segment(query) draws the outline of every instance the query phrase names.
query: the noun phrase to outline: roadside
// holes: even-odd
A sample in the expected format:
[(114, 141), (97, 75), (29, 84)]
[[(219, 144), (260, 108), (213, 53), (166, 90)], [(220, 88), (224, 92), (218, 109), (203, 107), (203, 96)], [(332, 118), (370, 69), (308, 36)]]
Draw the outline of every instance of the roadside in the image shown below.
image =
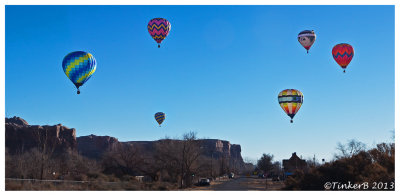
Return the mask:
[[(258, 178), (255, 176), (251, 176), (247, 177), (243, 176), (238, 176), (237, 178), (229, 179), (224, 179), (220, 180), (212, 181), (209, 186), (199, 186), (186, 189), (184, 190), (199, 191), (207, 190), (222, 191), (265, 191), (266, 189), (266, 180), (264, 179)], [(271, 179), (268, 179), (267, 190), (279, 190), (284, 186), (284, 182), (282, 181), (273, 182)]]

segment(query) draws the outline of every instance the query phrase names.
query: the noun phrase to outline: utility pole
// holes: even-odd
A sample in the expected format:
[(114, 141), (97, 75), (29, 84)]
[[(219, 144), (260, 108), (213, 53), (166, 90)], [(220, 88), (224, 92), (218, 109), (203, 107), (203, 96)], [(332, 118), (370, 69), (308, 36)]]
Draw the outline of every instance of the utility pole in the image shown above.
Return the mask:
[(313, 162), (314, 168), (316, 166), (315, 161), (315, 155), (314, 153)]
[(265, 173), (266, 182), (265, 180), (266, 190), (268, 190), (268, 177), (267, 172), (265, 172)]
[(184, 172), (184, 167), (185, 153), (186, 145), (187, 144), (183, 143), (182, 157), (181, 166), (181, 178), (180, 187), (182, 190), (183, 186), (183, 181), (185, 177), (186, 174)]
[(211, 176), (213, 179), (213, 150), (211, 154), (212, 155), (211, 158)]

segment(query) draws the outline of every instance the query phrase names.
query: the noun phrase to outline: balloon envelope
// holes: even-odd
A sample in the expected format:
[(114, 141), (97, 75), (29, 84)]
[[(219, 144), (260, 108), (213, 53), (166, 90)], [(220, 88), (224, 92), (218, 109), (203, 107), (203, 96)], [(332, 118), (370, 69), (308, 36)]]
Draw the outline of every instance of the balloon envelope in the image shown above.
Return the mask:
[(299, 91), (295, 89), (286, 89), (282, 91), (281, 91), (278, 96), (278, 101), (281, 107), (290, 118), (293, 119), (293, 118), (296, 114), (302, 105), (303, 101), (303, 94)]
[(62, 63), (62, 67), (67, 77), (73, 82), (75, 86), (79, 89), (79, 87), (83, 85), (86, 81), (90, 79), (90, 78), (96, 70), (96, 61), (92, 54), (82, 51), (76, 51), (70, 53), (65, 56)]
[(149, 21), (147, 28), (148, 28), (148, 31), (154, 40), (159, 44), (166, 38), (169, 33), (170, 29), (171, 29), (171, 25), (168, 20), (167, 20), (163, 18), (155, 18)]
[(165, 113), (161, 112), (157, 112), (154, 117), (155, 117), (156, 120), (160, 126), (161, 126), (161, 125), (165, 119)]
[(298, 40), (301, 45), (307, 50), (307, 54), (308, 52), (308, 51), (314, 43), (316, 39), (316, 35), (314, 31), (312, 30), (304, 30), (298, 34)]
[(349, 44), (345, 43), (340, 43), (342, 44), (338, 44), (333, 47), (332, 52), (333, 57), (338, 64), (344, 69), (346, 69), (346, 68), (351, 61), (354, 55), (354, 51), (353, 47)]

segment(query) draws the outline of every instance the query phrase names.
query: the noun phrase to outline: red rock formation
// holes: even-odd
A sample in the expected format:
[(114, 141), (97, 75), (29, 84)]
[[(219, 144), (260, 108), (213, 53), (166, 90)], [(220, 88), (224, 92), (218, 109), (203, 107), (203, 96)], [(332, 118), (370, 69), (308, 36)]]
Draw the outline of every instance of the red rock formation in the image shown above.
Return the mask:
[(119, 143), (118, 139), (108, 136), (98, 136), (91, 134), (93, 135), (86, 136), (82, 136), (77, 138), (78, 148), (78, 153), (82, 155), (91, 158), (98, 159), (102, 158), (103, 155), (106, 151), (111, 150)]
[[(113, 148), (119, 144), (130, 144), (137, 145), (142, 150), (144, 154), (151, 155), (155, 152), (154, 145), (157, 141), (141, 141), (119, 142), (116, 138), (108, 136), (99, 136), (93, 135), (76, 137), (76, 130), (61, 125), (61, 124), (50, 126), (29, 125), (24, 119), (18, 117), (6, 118), (6, 146), (10, 154), (28, 150), (35, 147), (42, 148), (44, 143), (46, 146), (46, 151), (63, 152), (67, 150), (71, 150), (79, 152), (82, 155), (90, 158), (101, 159), (104, 153)], [(201, 141), (204, 155), (216, 159), (223, 158), (228, 160), (235, 164), (244, 165), (241, 153), (241, 145), (232, 144), (228, 141), (215, 139), (205, 139)]]
[(76, 150), (76, 129), (71, 129), (60, 124), (52, 126), (44, 125), (46, 126), (33, 125), (29, 125), (24, 119), (17, 117), (12, 118), (6, 118), (5, 129), (5, 140), (6, 146), (10, 154), (11, 153), (22, 152), (30, 149), (35, 147), (48, 152), (63, 152), (69, 150)]

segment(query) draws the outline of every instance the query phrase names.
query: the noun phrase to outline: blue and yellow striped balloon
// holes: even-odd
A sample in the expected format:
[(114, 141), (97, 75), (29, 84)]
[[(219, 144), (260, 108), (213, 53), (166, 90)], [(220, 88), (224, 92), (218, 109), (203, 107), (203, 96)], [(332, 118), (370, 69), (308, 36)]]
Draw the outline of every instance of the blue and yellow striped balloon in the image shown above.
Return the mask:
[(96, 68), (96, 61), (92, 54), (82, 51), (74, 51), (76, 52), (72, 52), (65, 56), (63, 60), (62, 65), (64, 72), (67, 76), (75, 85), (77, 89), (77, 93), (80, 94), (79, 87), (83, 85), (92, 75), (95, 72)]
[(161, 125), (165, 119), (165, 113), (161, 112), (157, 112), (155, 115), (155, 118), (161, 128)]

